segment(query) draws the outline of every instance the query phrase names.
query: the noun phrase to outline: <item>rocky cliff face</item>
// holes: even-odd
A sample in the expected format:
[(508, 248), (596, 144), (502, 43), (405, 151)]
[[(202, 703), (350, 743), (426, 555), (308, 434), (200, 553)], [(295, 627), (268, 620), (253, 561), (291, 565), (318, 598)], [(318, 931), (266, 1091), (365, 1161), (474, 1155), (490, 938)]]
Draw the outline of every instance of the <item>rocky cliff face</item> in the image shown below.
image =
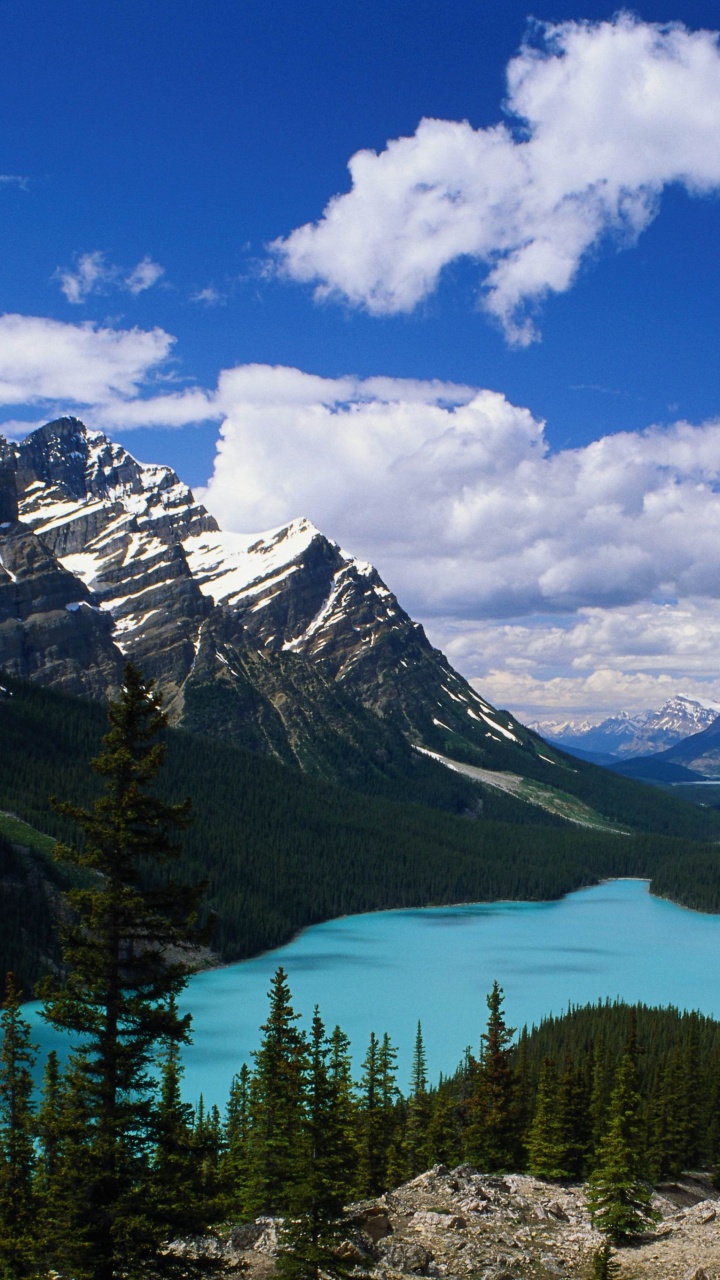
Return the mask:
[(175, 723), (214, 734), (318, 772), (334, 773), (338, 761), (385, 760), (408, 742), (490, 765), (499, 754), (548, 750), (507, 714), (495, 711), (448, 664), (370, 566), (349, 555), (303, 518), (264, 534), (226, 534), (169, 467), (142, 465), (121, 447), (70, 417), (43, 426), (18, 445), (1, 444), (0, 458), (0, 542), (0, 666), (67, 691), (96, 697), (113, 693), (126, 656), (157, 681)]

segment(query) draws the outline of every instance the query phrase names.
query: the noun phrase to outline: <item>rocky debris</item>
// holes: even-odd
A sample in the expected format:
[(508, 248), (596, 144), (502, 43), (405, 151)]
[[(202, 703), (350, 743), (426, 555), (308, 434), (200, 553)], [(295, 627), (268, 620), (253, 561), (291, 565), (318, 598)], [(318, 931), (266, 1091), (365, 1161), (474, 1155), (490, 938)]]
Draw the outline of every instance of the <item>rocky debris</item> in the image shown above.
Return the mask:
[[(374, 1280), (400, 1280), (404, 1277), (427, 1277), (432, 1280), (584, 1280), (590, 1273), (593, 1254), (604, 1240), (590, 1222), (583, 1185), (549, 1184), (525, 1175), (486, 1176), (467, 1164), (451, 1170), (439, 1165), (375, 1200), (358, 1203), (348, 1207), (348, 1255)], [(720, 1197), (705, 1175), (689, 1175), (658, 1189), (654, 1204), (661, 1217), (656, 1228), (632, 1247), (618, 1250), (617, 1257), (625, 1280), (720, 1280)], [(277, 1243), (268, 1218), (233, 1230), (227, 1244), (227, 1260), (251, 1280), (266, 1278)]]

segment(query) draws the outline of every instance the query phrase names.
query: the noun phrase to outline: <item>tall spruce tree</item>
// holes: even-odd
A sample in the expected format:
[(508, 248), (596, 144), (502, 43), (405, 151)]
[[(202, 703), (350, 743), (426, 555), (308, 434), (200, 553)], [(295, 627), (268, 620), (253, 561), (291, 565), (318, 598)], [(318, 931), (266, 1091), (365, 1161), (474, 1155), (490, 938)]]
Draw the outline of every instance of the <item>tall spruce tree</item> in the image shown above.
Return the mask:
[(304, 1128), (305, 1164), (297, 1186), (293, 1212), (286, 1220), (281, 1234), (278, 1270), (286, 1280), (317, 1280), (321, 1277), (345, 1277), (355, 1273), (355, 1263), (344, 1258), (338, 1247), (348, 1232), (342, 1218), (343, 1206), (350, 1197), (352, 1165), (348, 1160), (345, 1121), (342, 1111), (344, 1100), (337, 1087), (337, 1078), (332, 1067), (333, 1048), (316, 1007), (308, 1047), (308, 1064)]
[(482, 1037), (480, 1057), (475, 1074), (475, 1086), (469, 1109), (470, 1119), (467, 1156), (470, 1160), (485, 1172), (497, 1172), (517, 1168), (520, 1157), (520, 1139), (517, 1110), (515, 1105), (512, 1040), (515, 1030), (506, 1026), (503, 1010), (503, 993), (496, 980), (487, 999), (489, 1013), (486, 1031)]
[(421, 1023), (418, 1021), (412, 1064), (410, 1085), (405, 1132), (405, 1147), (407, 1170), (410, 1177), (414, 1177), (427, 1168), (430, 1162), (429, 1149), (430, 1100), (428, 1090), (426, 1058)]
[(594, 1222), (613, 1243), (624, 1243), (641, 1234), (656, 1219), (652, 1207), (652, 1190), (644, 1178), (641, 1123), (640, 1119), (641, 1101), (637, 1087), (635, 1058), (627, 1051), (621, 1062), (610, 1102), (607, 1131), (600, 1145), (596, 1166), (591, 1176), (588, 1203)]
[(250, 1128), (250, 1070), (244, 1062), (239, 1073), (233, 1078), (226, 1113), (224, 1150), (220, 1170), (228, 1211), (234, 1217), (244, 1217), (243, 1180), (246, 1161)]
[(45, 983), (45, 1018), (56, 1028), (73, 1033), (77, 1046), (71, 1071), (74, 1113), (83, 1116), (83, 1129), (65, 1144), (72, 1157), (77, 1194), (67, 1199), (61, 1258), (54, 1265), (80, 1279), (109, 1280), (169, 1273), (174, 1266), (164, 1247), (173, 1224), (162, 1224), (150, 1205), (153, 1117), (157, 1086), (153, 1070), (157, 1045), (187, 1041), (190, 1018), (178, 1015), (175, 1000), (187, 981), (188, 964), (168, 957), (184, 953), (201, 938), (195, 924), (201, 887), (180, 885), (171, 878), (171, 867), (180, 852), (175, 833), (190, 821), (189, 804), (170, 805), (153, 793), (152, 785), (165, 757), (165, 744), (159, 737), (167, 724), (159, 698), (133, 665), (126, 665), (120, 696), (108, 709), (110, 727), (92, 767), (103, 781), (103, 793), (89, 810), (56, 801), (56, 810), (74, 820), (84, 834), (81, 845), (57, 847), (57, 857), (84, 872), (84, 882), (67, 894), (70, 920), (62, 929), (63, 956), (68, 975), (63, 983)]
[(0, 1023), (0, 1273), (9, 1280), (23, 1280), (37, 1274), (34, 1259), (36, 1232), (33, 1182), (35, 1167), (32, 1069), (35, 1061), (35, 1049), (31, 1042), (31, 1029), (20, 1012), (21, 994), (12, 974), (7, 974), (6, 995)]
[(293, 1010), (286, 972), (279, 966), (273, 978), (269, 995), (270, 1009), (267, 1021), (262, 1027), (263, 1039), (255, 1057), (250, 1093), (250, 1120), (242, 1195), (246, 1211), (251, 1216), (259, 1214), (281, 1214), (293, 1209), (306, 1158), (304, 1115), (304, 1098), (307, 1058), (305, 1037), (296, 1025), (299, 1015)]
[(537, 1092), (535, 1113), (527, 1136), (528, 1171), (532, 1176), (547, 1180), (563, 1179), (568, 1176), (564, 1161), (565, 1147), (565, 1138), (559, 1106), (559, 1091), (557, 1069), (553, 1059), (546, 1057), (542, 1065)]
[(362, 1074), (359, 1087), (359, 1157), (357, 1175), (357, 1191), (360, 1196), (372, 1196), (380, 1194), (385, 1188), (386, 1158), (386, 1127), (383, 1112), (383, 1076), (380, 1054), (380, 1044), (374, 1031), (371, 1035), (367, 1051), (362, 1064)]

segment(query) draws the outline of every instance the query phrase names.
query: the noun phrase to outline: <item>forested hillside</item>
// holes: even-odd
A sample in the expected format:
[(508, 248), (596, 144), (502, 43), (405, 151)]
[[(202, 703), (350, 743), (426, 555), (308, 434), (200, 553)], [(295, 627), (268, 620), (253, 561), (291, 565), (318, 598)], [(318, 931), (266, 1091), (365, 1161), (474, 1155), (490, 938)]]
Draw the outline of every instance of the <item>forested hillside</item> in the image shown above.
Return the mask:
[[(239, 959), (284, 942), (303, 926), (338, 915), (385, 908), (504, 898), (543, 899), (556, 897), (606, 876), (648, 875), (660, 890), (692, 906), (714, 910), (720, 908), (720, 852), (715, 846), (644, 833), (617, 835), (572, 826), (514, 798), (470, 782), (427, 760), (417, 759), (412, 804), (384, 796), (367, 796), (315, 780), (277, 763), (177, 731), (169, 731), (167, 762), (160, 779), (162, 792), (172, 799), (192, 798), (196, 820), (184, 837), (182, 876), (207, 879), (207, 908), (218, 913), (213, 947), (224, 960)], [(103, 708), (22, 682), (6, 682), (8, 693), (0, 699), (0, 807), (57, 838), (73, 838), (71, 824), (52, 809), (50, 795), (86, 804), (95, 793), (96, 779), (86, 762), (96, 753), (107, 724)], [(38, 842), (36, 850), (22, 855), (3, 845), (3, 899), (16, 922), (2, 942), (24, 982), (29, 985), (54, 957), (52, 919), (58, 896), (54, 886), (62, 876)], [(675, 830), (710, 831), (715, 813), (667, 799)], [(635, 786), (637, 794), (657, 798), (657, 792)], [(440, 803), (456, 813), (427, 807)]]

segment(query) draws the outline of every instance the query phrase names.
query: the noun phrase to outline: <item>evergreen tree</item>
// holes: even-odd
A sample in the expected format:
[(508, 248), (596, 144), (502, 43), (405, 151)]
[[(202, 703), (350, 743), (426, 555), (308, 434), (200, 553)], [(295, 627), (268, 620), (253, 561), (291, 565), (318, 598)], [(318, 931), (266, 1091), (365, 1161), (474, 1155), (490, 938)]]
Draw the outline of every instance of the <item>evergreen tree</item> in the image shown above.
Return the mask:
[(562, 1136), (562, 1152), (561, 1161), (566, 1177), (580, 1180), (584, 1174), (591, 1141), (589, 1105), (589, 1083), (572, 1057), (568, 1055), (558, 1083), (558, 1105), (559, 1123)]
[(607, 1118), (613, 1086), (613, 1074), (612, 1065), (604, 1041), (601, 1040), (593, 1046), (592, 1077), (589, 1110), (591, 1133), (590, 1145), (593, 1153), (597, 1153), (607, 1127)]
[(338, 1250), (346, 1231), (342, 1218), (343, 1207), (349, 1197), (350, 1187), (344, 1118), (341, 1112), (331, 1064), (332, 1046), (316, 1007), (314, 1014), (308, 1050), (308, 1065), (305, 1122), (305, 1138), (306, 1164), (296, 1192), (294, 1212), (284, 1223), (277, 1269), (286, 1280), (319, 1280), (319, 1276), (344, 1277), (354, 1272), (354, 1264), (344, 1260)]
[(620, 1267), (615, 1259), (610, 1241), (608, 1239), (596, 1252), (593, 1258), (593, 1269), (589, 1280), (617, 1280), (620, 1275)]
[(357, 1188), (359, 1196), (377, 1196), (384, 1190), (386, 1166), (385, 1121), (383, 1114), (383, 1077), (380, 1055), (380, 1045), (373, 1030), (371, 1034), (367, 1052), (362, 1065), (362, 1074), (359, 1087), (359, 1157), (357, 1177)]
[(7, 974), (6, 993), (0, 1024), (0, 1265), (7, 1280), (21, 1280), (36, 1274), (33, 1258), (35, 1235), (35, 1205), (33, 1191), (33, 1180), (35, 1165), (32, 1069), (35, 1061), (35, 1049), (30, 1040), (31, 1031), (20, 1010), (21, 994), (12, 974)]
[(437, 1089), (430, 1097), (430, 1118), (428, 1126), (428, 1164), (441, 1163), (451, 1168), (460, 1163), (462, 1156), (462, 1138), (459, 1121), (457, 1100), (448, 1084), (441, 1081)]
[(519, 1158), (520, 1137), (517, 1126), (511, 1044), (514, 1031), (506, 1026), (502, 1008), (504, 992), (495, 981), (487, 1000), (489, 1015), (486, 1031), (482, 1038), (480, 1058), (476, 1073), (475, 1089), (470, 1108), (470, 1128), (468, 1138), (468, 1159), (484, 1171), (491, 1172), (516, 1169)]
[[(149, 1201), (150, 1211), (170, 1238), (201, 1236), (206, 1229), (209, 1217), (220, 1217), (222, 1210), (215, 1185), (209, 1181), (207, 1171), (203, 1169), (203, 1152), (199, 1147), (194, 1128), (192, 1106), (181, 1099), (182, 1070), (179, 1046), (171, 1040), (166, 1046), (162, 1067), (160, 1097), (154, 1124), (154, 1149), (149, 1186), (150, 1192)], [(183, 1276), (203, 1275), (216, 1269), (211, 1259), (200, 1254), (183, 1258)]]
[(81, 885), (67, 893), (71, 921), (62, 930), (63, 956), (68, 975), (64, 983), (45, 983), (45, 1017), (54, 1027), (72, 1032), (79, 1044), (72, 1067), (73, 1108), (86, 1120), (73, 1175), (81, 1181), (77, 1200), (68, 1200), (63, 1263), (77, 1279), (105, 1280), (172, 1269), (164, 1247), (168, 1233), (149, 1205), (154, 1100), (157, 1086), (151, 1070), (158, 1043), (187, 1041), (190, 1018), (178, 1016), (174, 1000), (187, 981), (187, 964), (168, 959), (171, 949), (181, 953), (200, 939), (194, 925), (201, 888), (181, 886), (172, 880), (169, 869), (180, 853), (172, 834), (189, 823), (189, 805), (170, 805), (157, 798), (150, 789), (165, 756), (165, 743), (156, 739), (167, 725), (158, 697), (131, 664), (126, 665), (120, 698), (108, 708), (110, 727), (92, 767), (104, 781), (103, 793), (90, 810), (56, 802), (57, 811), (75, 822), (84, 833), (81, 847), (58, 847), (57, 857), (85, 872)]
[(405, 1147), (407, 1170), (410, 1177), (414, 1177), (426, 1169), (430, 1165), (429, 1145), (430, 1101), (428, 1093), (427, 1068), (421, 1023), (418, 1021), (413, 1057), (405, 1133)]
[(296, 1189), (305, 1164), (304, 1092), (307, 1063), (305, 1038), (296, 1026), (299, 1015), (293, 1011), (286, 972), (280, 966), (272, 979), (268, 1020), (261, 1029), (265, 1035), (256, 1054), (250, 1094), (250, 1124), (245, 1171), (243, 1178), (243, 1196), (246, 1212), (250, 1215), (283, 1213), (294, 1206)]
[(243, 1192), (243, 1180), (246, 1161), (250, 1127), (250, 1072), (247, 1064), (243, 1064), (240, 1071), (232, 1081), (226, 1115), (224, 1151), (221, 1162), (221, 1175), (229, 1213), (234, 1216), (242, 1217), (244, 1213)]
[(348, 1199), (354, 1187), (357, 1173), (358, 1157), (358, 1105), (353, 1086), (350, 1040), (340, 1027), (336, 1026), (330, 1036), (330, 1048), (329, 1071), (332, 1094), (333, 1120), (337, 1137), (337, 1149), (341, 1156), (337, 1175), (345, 1189), (343, 1193)]
[(559, 1106), (559, 1092), (556, 1066), (552, 1058), (546, 1057), (542, 1066), (538, 1087), (535, 1113), (527, 1137), (528, 1171), (532, 1176), (548, 1180), (562, 1179), (568, 1176), (564, 1163), (565, 1139)]
[(655, 1218), (651, 1205), (652, 1191), (643, 1178), (640, 1117), (641, 1101), (637, 1089), (635, 1064), (632, 1055), (627, 1052), (621, 1062), (609, 1107), (608, 1128), (599, 1150), (596, 1167), (591, 1176), (588, 1203), (594, 1222), (615, 1243), (622, 1243), (640, 1234)]
[(57, 1053), (53, 1050), (48, 1055), (44, 1074), (41, 1101), (37, 1117), (38, 1155), (35, 1182), (37, 1209), (40, 1229), (38, 1234), (43, 1243), (43, 1257), (47, 1264), (46, 1270), (51, 1269), (52, 1257), (48, 1249), (57, 1234), (55, 1217), (58, 1206), (55, 1194), (61, 1156), (63, 1092), (61, 1071)]

